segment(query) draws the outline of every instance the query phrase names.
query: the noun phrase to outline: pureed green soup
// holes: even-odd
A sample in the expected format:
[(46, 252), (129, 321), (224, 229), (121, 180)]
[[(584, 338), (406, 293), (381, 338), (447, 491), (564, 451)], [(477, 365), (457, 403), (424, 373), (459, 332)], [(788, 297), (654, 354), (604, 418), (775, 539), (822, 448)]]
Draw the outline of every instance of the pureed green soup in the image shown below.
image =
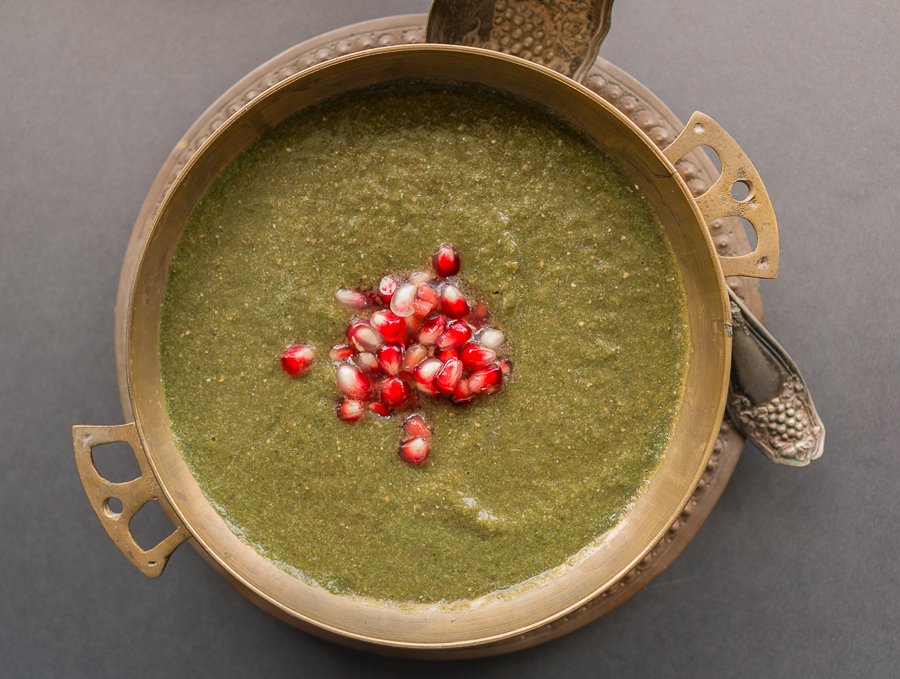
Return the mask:
[[(282, 568), (335, 592), (402, 601), (433, 602), (472, 598), (519, 583), (563, 563), (613, 526), (654, 470), (670, 437), (684, 382), (687, 334), (684, 294), (674, 255), (655, 214), (618, 166), (581, 137), (543, 113), (479, 90), (412, 85), (357, 93), (300, 113), (265, 134), (219, 175), (191, 217), (171, 265), (161, 328), (161, 363), (169, 413), (179, 447), (208, 498), (241, 537)], [(507, 333), (512, 372), (501, 392), (461, 405), (424, 397), (416, 409), (432, 425), (431, 456), (421, 467), (403, 463), (396, 452), (406, 410), (383, 420), (370, 412), (357, 423), (340, 421), (334, 411), (340, 397), (328, 349), (343, 340), (350, 313), (334, 301), (338, 287), (375, 287), (384, 274), (427, 270), (429, 254), (442, 242), (452, 242), (462, 254), (462, 287), (485, 296), (495, 325)], [(294, 341), (314, 345), (319, 360), (308, 373), (295, 379), (282, 372), (277, 357)]]

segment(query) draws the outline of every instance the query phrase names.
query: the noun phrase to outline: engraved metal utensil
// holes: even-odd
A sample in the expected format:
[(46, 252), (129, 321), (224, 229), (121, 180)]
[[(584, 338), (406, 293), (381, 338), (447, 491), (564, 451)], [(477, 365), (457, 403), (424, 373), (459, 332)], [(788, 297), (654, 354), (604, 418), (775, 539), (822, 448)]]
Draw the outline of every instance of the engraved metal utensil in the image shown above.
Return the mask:
[(732, 315), (732, 369), (727, 406), (729, 415), (739, 429), (774, 462), (792, 466), (805, 466), (823, 454), (825, 431), (814, 405), (808, 388), (795, 363), (774, 338), (753, 315), (734, 292), (729, 289)]
[[(609, 29), (613, 0), (433, 0), (426, 28), (426, 41), (481, 47), (517, 56), (551, 68), (577, 81), (581, 80), (596, 60), (602, 41)], [(813, 404), (808, 388), (794, 362), (729, 287), (733, 317), (732, 370), (727, 410), (736, 427), (774, 462), (792, 466), (804, 466), (823, 454), (825, 430)]]
[(553, 69), (576, 80), (581, 80), (595, 61), (602, 41), (609, 29), (612, 0), (433, 0), (426, 28), (426, 40), (430, 42), (454, 44), (481, 47), (521, 57)]

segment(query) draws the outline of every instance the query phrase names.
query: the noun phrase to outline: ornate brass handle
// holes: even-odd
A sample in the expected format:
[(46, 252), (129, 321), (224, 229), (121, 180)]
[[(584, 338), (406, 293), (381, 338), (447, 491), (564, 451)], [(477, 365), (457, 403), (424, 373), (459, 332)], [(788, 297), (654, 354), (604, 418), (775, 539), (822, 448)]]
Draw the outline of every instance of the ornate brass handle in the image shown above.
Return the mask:
[(609, 30), (613, 0), (433, 0), (426, 28), (426, 41), (434, 43), (443, 43), (482, 47), (524, 58), (548, 67), (579, 81), (594, 64), (602, 42)]
[[(123, 554), (145, 575), (152, 578), (158, 577), (163, 572), (171, 553), (191, 535), (182, 524), (177, 523), (174, 531), (150, 550), (144, 550), (137, 543), (130, 531), (130, 521), (146, 502), (156, 500), (167, 509), (167, 502), (164, 498), (141, 445), (134, 423), (115, 426), (73, 426), (73, 439), (76, 464), (88, 498), (106, 532)], [(113, 442), (125, 442), (131, 446), (140, 467), (141, 476), (128, 482), (116, 483), (110, 482), (99, 474), (93, 460), (93, 447)], [(122, 511), (115, 511), (109, 504), (114, 497), (122, 502)], [(174, 514), (170, 511), (166, 511), (169, 516)]]
[[(774, 278), (778, 276), (779, 262), (778, 231), (774, 210), (764, 185), (758, 173), (736, 141), (715, 121), (706, 114), (695, 112), (681, 133), (663, 152), (673, 165), (684, 156), (700, 146), (708, 146), (718, 154), (722, 168), (721, 174), (709, 189), (695, 200), (707, 225), (719, 218), (731, 216), (744, 218), (751, 223), (757, 235), (757, 247), (752, 253), (734, 257), (720, 257), (721, 265), (725, 276), (746, 276), (760, 278)], [(735, 184), (743, 183), (748, 190), (748, 195), (742, 199), (734, 198), (733, 191)]]

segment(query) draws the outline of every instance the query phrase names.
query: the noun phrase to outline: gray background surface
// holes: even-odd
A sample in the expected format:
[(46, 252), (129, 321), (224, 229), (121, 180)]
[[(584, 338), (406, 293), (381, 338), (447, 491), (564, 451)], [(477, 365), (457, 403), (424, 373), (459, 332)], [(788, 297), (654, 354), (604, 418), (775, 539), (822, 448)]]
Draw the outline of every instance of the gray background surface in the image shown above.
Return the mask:
[(900, 254), (899, 5), (889, 1), (846, 2), (761, 0), (756, 2), (618, 0), (604, 55), (657, 92), (684, 120), (697, 107), (716, 117), (742, 143), (764, 178), (778, 211), (782, 237), (782, 277), (763, 286), (768, 324), (797, 359), (809, 379), (829, 432), (825, 458), (806, 470), (779, 469), (748, 448), (718, 507), (690, 547), (666, 573), (621, 610), (561, 640), (514, 656), (450, 665), (428, 665), (382, 659), (318, 641), (270, 618), (235, 593), (188, 548), (178, 550), (160, 581), (146, 580), (119, 555), (88, 507), (72, 461), (70, 427), (74, 423), (120, 423), (113, 346), (113, 311), (119, 268), (136, 213), (156, 171), (179, 136), (211, 101), (248, 70), (300, 40), (364, 18), (426, 10), (425, 1), (288, 0), (157, 2), (143, 0), (0, 2), (0, 570), (0, 677), (399, 675), (535, 676), (900, 676), (900, 457), (897, 444), (900, 382), (900, 281), (896, 262)]

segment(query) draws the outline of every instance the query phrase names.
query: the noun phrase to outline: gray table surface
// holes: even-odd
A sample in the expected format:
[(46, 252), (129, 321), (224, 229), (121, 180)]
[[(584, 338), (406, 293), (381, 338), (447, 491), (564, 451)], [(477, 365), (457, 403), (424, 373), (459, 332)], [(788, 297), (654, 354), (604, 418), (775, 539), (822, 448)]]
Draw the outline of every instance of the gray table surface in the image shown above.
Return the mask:
[(0, 677), (453, 675), (723, 677), (900, 676), (900, 451), (897, 446), (900, 380), (900, 189), (898, 120), (900, 5), (889, 1), (752, 2), (619, 0), (603, 55), (644, 82), (685, 119), (698, 107), (716, 117), (743, 144), (767, 183), (782, 225), (782, 277), (764, 284), (767, 322), (805, 370), (829, 433), (825, 457), (807, 470), (780, 469), (749, 448), (716, 510), (684, 555), (650, 587), (613, 614), (559, 641), (517, 655), (465, 663), (431, 665), (376, 658), (313, 639), (264, 614), (231, 590), (188, 548), (176, 552), (163, 578), (150, 582), (128, 565), (104, 534), (86, 501), (72, 461), (70, 427), (74, 423), (120, 423), (113, 345), (113, 309), (120, 263), (138, 209), (154, 174), (177, 139), (207, 104), (251, 68), (300, 40), (361, 19), (427, 10), (423, 0), (287, 0), (159, 2), (130, 0), (0, 1), (0, 482)]

